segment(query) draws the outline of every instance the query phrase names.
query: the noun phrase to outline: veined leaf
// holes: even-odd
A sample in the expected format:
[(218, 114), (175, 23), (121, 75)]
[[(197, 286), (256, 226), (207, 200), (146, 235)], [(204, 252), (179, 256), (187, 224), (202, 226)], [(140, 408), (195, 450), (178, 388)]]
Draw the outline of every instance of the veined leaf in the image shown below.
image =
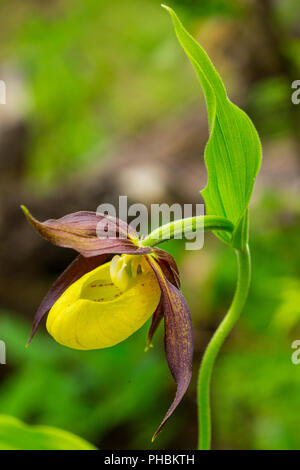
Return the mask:
[(51, 427), (41, 426), (29, 426), (23, 423), (19, 420), (13, 417), (4, 415), (0, 415), (0, 450), (95, 450), (96, 448), (91, 444), (77, 436), (66, 431)]
[[(246, 211), (248, 207), (254, 184), (260, 166), (262, 154), (260, 141), (256, 129), (248, 116), (228, 99), (226, 91), (221, 79), (205, 51), (185, 29), (172, 9), (164, 6), (170, 12), (178, 39), (191, 62), (198, 76), (206, 98), (210, 136), (205, 149), (205, 159), (208, 175), (208, 184), (201, 192), (205, 201), (207, 214), (227, 217), (239, 231), (238, 235), (233, 234), (234, 244), (240, 244), (247, 233), (242, 234), (241, 225), (246, 226)], [(218, 236), (224, 241), (228, 243), (232, 241), (231, 235), (226, 232), (217, 232)]]

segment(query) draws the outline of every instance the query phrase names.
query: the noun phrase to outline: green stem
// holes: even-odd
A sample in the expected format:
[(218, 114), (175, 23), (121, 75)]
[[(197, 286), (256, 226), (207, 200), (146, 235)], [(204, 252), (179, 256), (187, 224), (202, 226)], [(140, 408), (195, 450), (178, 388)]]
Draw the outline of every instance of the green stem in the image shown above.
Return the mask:
[(231, 305), (226, 315), (213, 336), (207, 348), (203, 357), (199, 372), (198, 385), (198, 405), (199, 427), (199, 450), (209, 450), (211, 442), (211, 421), (210, 398), (210, 386), (213, 367), (219, 351), (225, 340), (239, 318), (246, 301), (248, 294), (251, 276), (251, 265), (249, 247), (247, 246), (245, 250), (237, 250), (238, 268), (238, 275), (236, 291)]
[(164, 241), (174, 238), (182, 238), (182, 235), (186, 235), (192, 233), (203, 230), (205, 231), (209, 230), (218, 231), (224, 230), (232, 233), (234, 229), (232, 222), (225, 218), (217, 216), (196, 216), (188, 218), (173, 221), (154, 230), (143, 240), (139, 241), (141, 246), (154, 246)]

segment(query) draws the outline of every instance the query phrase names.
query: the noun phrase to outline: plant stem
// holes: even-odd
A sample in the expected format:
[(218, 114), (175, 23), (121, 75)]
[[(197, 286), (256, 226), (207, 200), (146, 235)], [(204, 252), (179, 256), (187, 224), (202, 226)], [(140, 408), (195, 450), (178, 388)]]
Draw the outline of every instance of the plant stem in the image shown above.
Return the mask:
[(186, 235), (190, 233), (194, 233), (201, 230), (205, 231), (210, 230), (219, 231), (224, 230), (232, 233), (234, 229), (232, 222), (225, 218), (217, 216), (212, 216), (209, 215), (205, 216), (197, 216), (173, 221), (158, 228), (152, 231), (145, 239), (140, 241), (140, 246), (149, 246), (151, 247), (163, 242), (172, 238), (182, 238), (182, 235)]
[(199, 450), (209, 450), (211, 443), (211, 418), (210, 395), (210, 386), (213, 367), (219, 351), (225, 340), (239, 318), (246, 301), (248, 294), (251, 276), (251, 265), (249, 247), (247, 246), (245, 250), (236, 250), (238, 265), (238, 275), (236, 291), (231, 305), (226, 315), (216, 331), (207, 347), (200, 367), (198, 381), (198, 407), (199, 429)]

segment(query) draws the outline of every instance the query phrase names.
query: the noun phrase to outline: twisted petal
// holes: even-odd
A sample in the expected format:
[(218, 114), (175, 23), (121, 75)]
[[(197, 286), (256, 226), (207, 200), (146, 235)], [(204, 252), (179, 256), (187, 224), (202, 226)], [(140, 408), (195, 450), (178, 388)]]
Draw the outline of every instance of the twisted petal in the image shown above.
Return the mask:
[(166, 356), (170, 370), (177, 385), (177, 390), (174, 400), (166, 414), (163, 420), (153, 437), (154, 440), (180, 402), (186, 391), (190, 382), (192, 372), (193, 338), (191, 318), (189, 310), (185, 300), (179, 289), (170, 282), (164, 274), (159, 264), (151, 256), (146, 256), (155, 273), (162, 292), (162, 299), (164, 312), (165, 334), (165, 348)]
[(32, 226), (43, 238), (57, 246), (71, 248), (75, 250), (86, 257), (96, 256), (102, 254), (108, 254), (112, 253), (117, 254), (144, 254), (152, 252), (151, 248), (142, 248), (138, 246), (136, 233), (124, 222), (119, 219), (114, 218), (104, 214), (100, 214), (93, 212), (83, 211), (69, 214), (59, 219), (51, 219), (44, 222), (40, 222), (32, 216), (26, 208), (22, 206), (25, 215)]
[[(169, 281), (174, 285), (180, 289), (180, 282), (179, 271), (175, 259), (168, 253), (160, 249), (155, 248), (153, 254), (157, 261), (163, 273)], [(152, 340), (155, 333), (163, 317), (163, 304), (162, 299), (157, 309), (152, 318), (152, 321), (148, 332), (147, 341), (147, 350), (152, 344)]]
[(151, 325), (150, 325), (147, 337), (147, 344), (145, 350), (146, 352), (150, 347), (154, 347), (152, 345), (152, 340), (155, 333), (160, 324), (162, 319), (164, 315), (164, 307), (163, 298), (162, 296), (160, 302), (157, 308), (152, 317)]
[(158, 262), (165, 275), (170, 282), (180, 289), (181, 285), (180, 280), (179, 270), (176, 262), (174, 258), (167, 252), (158, 248), (154, 248), (154, 255)]
[(109, 255), (106, 254), (89, 258), (85, 258), (81, 255), (77, 256), (74, 260), (59, 277), (52, 286), (45, 296), (38, 309), (35, 316), (31, 333), (27, 345), (29, 345), (42, 319), (48, 312), (54, 304), (63, 293), (71, 284), (96, 267), (103, 264), (108, 259)]

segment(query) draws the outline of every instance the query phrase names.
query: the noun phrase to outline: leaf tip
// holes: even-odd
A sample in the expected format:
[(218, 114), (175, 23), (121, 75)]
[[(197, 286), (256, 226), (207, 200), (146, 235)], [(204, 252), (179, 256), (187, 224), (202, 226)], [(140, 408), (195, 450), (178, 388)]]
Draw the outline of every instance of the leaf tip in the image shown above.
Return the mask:
[(174, 11), (168, 6), (164, 4), (161, 4), (161, 7), (168, 11), (170, 14), (174, 13)]

